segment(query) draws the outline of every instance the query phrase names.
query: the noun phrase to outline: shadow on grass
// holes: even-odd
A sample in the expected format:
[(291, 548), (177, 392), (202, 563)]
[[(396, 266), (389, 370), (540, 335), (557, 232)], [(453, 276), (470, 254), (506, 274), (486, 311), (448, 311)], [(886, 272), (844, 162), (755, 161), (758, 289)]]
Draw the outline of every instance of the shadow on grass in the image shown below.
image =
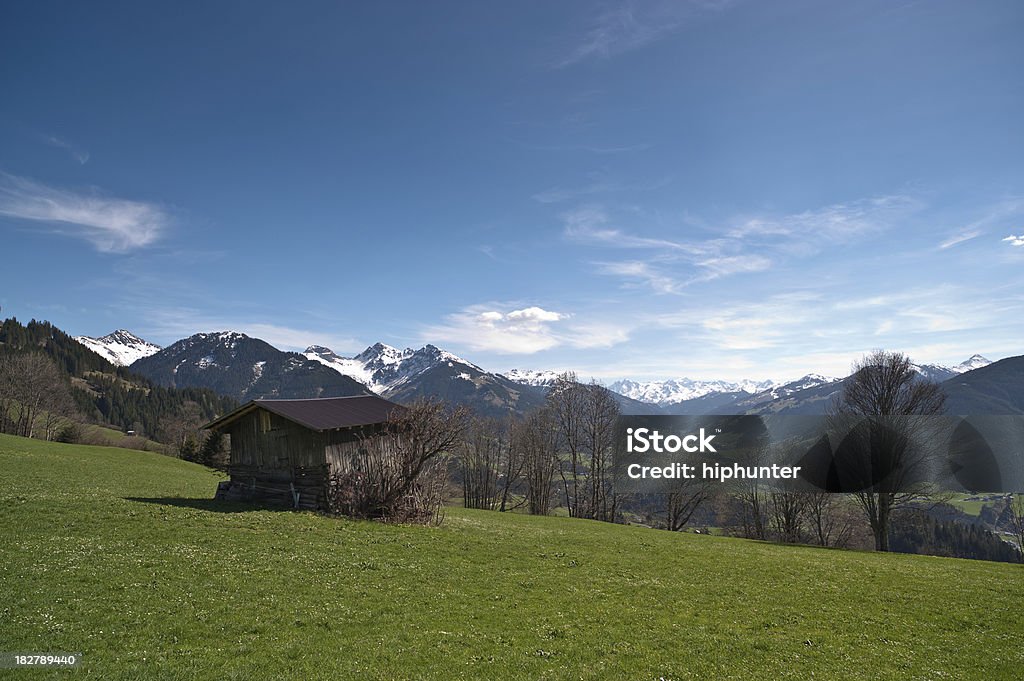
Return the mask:
[(240, 513), (258, 511), (292, 511), (290, 507), (263, 503), (222, 501), (213, 499), (201, 498), (161, 497), (154, 498), (124, 497), (129, 501), (159, 505), (181, 507), (221, 513)]

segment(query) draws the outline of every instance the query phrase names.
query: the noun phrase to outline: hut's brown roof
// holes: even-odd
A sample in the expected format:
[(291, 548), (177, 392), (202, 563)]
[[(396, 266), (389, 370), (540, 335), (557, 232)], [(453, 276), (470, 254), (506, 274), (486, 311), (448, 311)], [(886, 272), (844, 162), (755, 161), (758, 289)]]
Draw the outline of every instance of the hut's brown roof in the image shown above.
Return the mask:
[(261, 407), (312, 430), (321, 431), (374, 424), (386, 422), (392, 414), (406, 408), (375, 395), (363, 395), (359, 396), (307, 399), (266, 399), (254, 400), (206, 425), (207, 429), (219, 429), (257, 408)]

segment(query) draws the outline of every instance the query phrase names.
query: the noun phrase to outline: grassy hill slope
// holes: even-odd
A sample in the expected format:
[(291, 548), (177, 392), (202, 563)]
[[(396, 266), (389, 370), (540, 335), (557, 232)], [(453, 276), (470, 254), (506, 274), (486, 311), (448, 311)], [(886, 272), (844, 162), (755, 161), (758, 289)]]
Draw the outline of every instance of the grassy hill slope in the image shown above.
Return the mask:
[(1024, 567), (931, 557), (834, 551), (656, 531), (575, 520), (453, 510), (442, 528), (399, 527), (213, 503), (217, 474), (191, 464), (144, 452), (46, 443), (0, 435), (0, 593), (0, 649), (83, 652), (85, 671), (97, 678), (423, 678), (891, 678), (1017, 678), (1024, 663), (1024, 630), (1020, 625)]

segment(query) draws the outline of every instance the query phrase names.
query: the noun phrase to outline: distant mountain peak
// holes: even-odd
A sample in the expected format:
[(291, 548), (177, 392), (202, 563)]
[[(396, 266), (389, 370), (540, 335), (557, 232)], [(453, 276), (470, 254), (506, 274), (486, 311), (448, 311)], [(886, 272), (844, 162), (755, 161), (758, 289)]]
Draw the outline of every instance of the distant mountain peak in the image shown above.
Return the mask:
[(992, 363), (990, 360), (980, 354), (976, 353), (964, 361), (951, 368), (957, 373), (962, 373), (987, 366)]
[(136, 343), (145, 343), (146, 341), (126, 329), (118, 329), (98, 339), (102, 341), (109, 342)]
[(316, 345), (312, 345), (307, 347), (303, 354), (312, 359), (311, 355), (315, 355), (316, 358), (331, 359), (343, 359), (331, 349), (325, 346)]
[(989, 365), (991, 361), (979, 354), (974, 354), (966, 360), (954, 366), (947, 366), (935, 364), (926, 364), (922, 365), (914, 364), (911, 367), (924, 378), (931, 381), (940, 382), (947, 380), (957, 375)]
[(156, 345), (145, 340), (125, 329), (119, 329), (99, 338), (84, 336), (73, 337), (78, 342), (106, 359), (116, 366), (128, 366), (140, 358), (149, 356), (161, 350), (160, 346)]

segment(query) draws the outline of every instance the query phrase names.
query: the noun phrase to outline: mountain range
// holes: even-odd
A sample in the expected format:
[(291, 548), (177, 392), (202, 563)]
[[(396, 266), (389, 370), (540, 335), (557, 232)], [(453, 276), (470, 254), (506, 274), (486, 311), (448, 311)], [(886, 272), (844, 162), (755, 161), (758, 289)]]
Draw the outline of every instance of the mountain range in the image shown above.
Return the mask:
[[(510, 412), (525, 413), (541, 405), (558, 372), (517, 369), (502, 374), (491, 372), (459, 356), (430, 344), (417, 349), (399, 349), (379, 342), (349, 358), (322, 346), (310, 346), (302, 353), (284, 352), (261, 340), (237, 332), (199, 333), (162, 349), (122, 329), (100, 338), (76, 337), (78, 341), (116, 364), (124, 365), (159, 384), (174, 387), (206, 387), (240, 400), (268, 397), (284, 398), (355, 395), (372, 392), (403, 403), (421, 397), (438, 397), (455, 404), (466, 404), (486, 415), (501, 416)], [(608, 386), (625, 414), (821, 414), (842, 388), (844, 379), (810, 374), (795, 381), (720, 381), (682, 378), (644, 382), (621, 380)], [(945, 384), (951, 413), (1024, 413), (1024, 389), (1019, 376), (1013, 384), (1018, 368), (1010, 359), (993, 364), (980, 355), (975, 355), (952, 367), (929, 364), (913, 366), (922, 377)]]
[(546, 394), (542, 388), (516, 382), (502, 375), (488, 372), (463, 358), (429, 344), (417, 350), (409, 348), (402, 350), (378, 342), (352, 358), (342, 357), (328, 348), (313, 346), (307, 348), (304, 356), (364, 384), (380, 395), (399, 402), (407, 402), (423, 397), (439, 397), (452, 403), (473, 406), (478, 412), (492, 416), (506, 415), (509, 411), (524, 413), (541, 405)]
[(368, 388), (350, 377), (333, 370), (298, 353), (284, 352), (259, 339), (235, 332), (200, 333), (178, 341), (156, 353), (140, 358), (130, 365), (131, 370), (156, 383), (168, 387), (205, 387), (236, 399), (334, 397), (371, 394)]

